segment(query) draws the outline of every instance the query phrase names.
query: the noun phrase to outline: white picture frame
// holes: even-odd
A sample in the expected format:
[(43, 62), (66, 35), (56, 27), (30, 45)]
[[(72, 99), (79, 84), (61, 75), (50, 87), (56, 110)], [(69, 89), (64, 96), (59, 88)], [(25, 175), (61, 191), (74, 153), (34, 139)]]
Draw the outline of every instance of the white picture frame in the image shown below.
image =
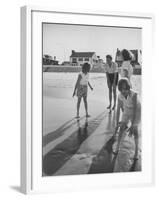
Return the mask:
[[(21, 8), (21, 191), (26, 194), (30, 193), (76, 191), (92, 189), (105, 189), (109, 187), (119, 187), (152, 185), (154, 182), (154, 142), (153, 97), (153, 92), (151, 88), (153, 80), (152, 71), (154, 71), (148, 67), (153, 65), (153, 23), (154, 18), (152, 14), (131, 13), (109, 12), (104, 11), (76, 10), (68, 11), (64, 9), (54, 9), (30, 6), (25, 6)], [(143, 98), (143, 110), (142, 115), (143, 119), (142, 124), (143, 139), (142, 144), (143, 150), (142, 172), (127, 173), (123, 175), (119, 173), (115, 174), (107, 174), (83, 176), (69, 176), (51, 177), (43, 178), (41, 174), (41, 111), (40, 106), (42, 102), (41, 95), (41, 69), (42, 63), (41, 55), (42, 41), (41, 26), (42, 22), (78, 24), (104, 25), (113, 26), (138, 27), (142, 27), (143, 61), (143, 78), (142, 82)], [(149, 93), (145, 92), (149, 89)]]

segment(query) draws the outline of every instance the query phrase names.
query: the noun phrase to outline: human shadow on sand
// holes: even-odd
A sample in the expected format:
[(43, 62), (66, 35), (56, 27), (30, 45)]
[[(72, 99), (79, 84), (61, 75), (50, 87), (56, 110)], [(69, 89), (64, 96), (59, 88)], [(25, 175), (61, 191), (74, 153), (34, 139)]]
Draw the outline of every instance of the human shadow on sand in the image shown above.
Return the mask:
[[(45, 136), (43, 136), (43, 140), (42, 144), (43, 142), (43, 147), (45, 146), (50, 142), (54, 140), (63, 135), (65, 131), (72, 127), (73, 125), (77, 123), (77, 120), (74, 118), (71, 119), (66, 122), (61, 126), (57, 129), (56, 130), (49, 133)], [(80, 118), (81, 121), (84, 117), (81, 117), (83, 118)]]
[(86, 119), (84, 125), (81, 126), (79, 120), (76, 121), (77, 125), (78, 128), (67, 138), (59, 144), (53, 149), (46, 154), (43, 158), (43, 175), (52, 175), (68, 161), (78, 150), (80, 146), (83, 142), (85, 140), (96, 130), (105, 116), (105, 112), (103, 112), (95, 118), (89, 121)]

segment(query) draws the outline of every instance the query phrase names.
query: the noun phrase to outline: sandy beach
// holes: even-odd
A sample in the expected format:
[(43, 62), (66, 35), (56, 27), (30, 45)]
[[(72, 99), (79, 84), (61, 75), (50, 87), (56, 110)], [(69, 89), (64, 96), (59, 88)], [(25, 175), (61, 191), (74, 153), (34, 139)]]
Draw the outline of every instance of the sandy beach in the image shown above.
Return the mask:
[[(137, 162), (136, 166), (132, 169), (134, 150), (135, 149), (133, 137), (126, 136), (121, 146), (119, 154), (115, 160), (114, 164), (112, 164), (113, 155), (112, 154), (113, 145), (111, 139), (115, 129), (115, 111), (110, 114), (106, 108), (108, 105), (108, 92), (105, 75), (104, 73), (90, 73), (90, 81), (94, 89), (93, 91), (88, 91), (88, 104), (91, 117), (86, 120), (83, 102), (81, 102), (80, 117), (79, 121), (75, 119), (76, 111), (76, 103), (77, 99), (76, 97), (72, 98), (72, 95), (74, 87), (78, 74), (74, 73), (49, 73), (45, 72), (43, 75), (43, 176), (54, 175), (66, 175), (96, 173), (124, 172), (133, 171), (141, 171), (141, 157)], [(134, 88), (139, 94), (141, 97), (141, 76), (134, 76), (132, 79)]]

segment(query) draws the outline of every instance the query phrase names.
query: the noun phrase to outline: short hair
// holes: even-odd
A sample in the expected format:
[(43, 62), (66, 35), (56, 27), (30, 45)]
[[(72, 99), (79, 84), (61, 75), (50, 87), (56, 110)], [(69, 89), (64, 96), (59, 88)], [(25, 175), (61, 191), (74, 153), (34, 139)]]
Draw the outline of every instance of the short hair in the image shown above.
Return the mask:
[(124, 78), (126, 79), (120, 79), (118, 83), (118, 90), (121, 92), (123, 88), (123, 87), (128, 90), (130, 90), (130, 85), (128, 81), (128, 79)]
[(124, 62), (125, 61), (129, 61), (132, 60), (132, 57), (130, 53), (127, 49), (123, 49), (121, 52), (121, 53), (123, 57)]
[(82, 72), (84, 73), (88, 73), (90, 71), (91, 65), (88, 63), (84, 63), (82, 66)]
[(112, 61), (112, 56), (110, 55), (106, 55), (107, 60), (108, 59), (111, 59)]

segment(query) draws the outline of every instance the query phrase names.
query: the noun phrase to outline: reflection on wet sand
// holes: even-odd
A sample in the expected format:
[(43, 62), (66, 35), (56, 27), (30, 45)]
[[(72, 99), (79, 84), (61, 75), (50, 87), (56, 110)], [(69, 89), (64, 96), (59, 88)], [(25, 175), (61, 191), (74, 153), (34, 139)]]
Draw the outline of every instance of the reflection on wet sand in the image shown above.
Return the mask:
[(88, 173), (90, 174), (99, 173), (108, 173), (113, 172), (114, 161), (113, 163), (112, 160), (112, 146), (114, 142), (113, 136), (114, 132), (115, 122), (115, 112), (111, 112), (105, 120), (106, 126), (105, 130), (105, 134), (109, 135), (110, 134), (111, 136), (107, 142), (106, 140), (106, 142), (101, 150), (95, 158), (93, 159), (92, 164), (90, 168)]
[[(126, 134), (122, 141), (119, 150), (118, 155), (114, 155), (113, 152), (116, 146), (113, 136), (115, 129), (115, 124), (116, 112), (112, 111), (109, 115), (108, 110), (104, 110), (107, 104), (108, 96), (107, 98), (108, 91), (105, 91), (105, 75), (100, 75), (93, 74), (92, 82), (94, 81), (96, 91), (89, 94), (89, 110), (92, 117), (88, 118), (82, 117), (78, 120), (74, 118), (76, 102), (72, 97), (72, 86), (74, 75), (67, 74), (67, 77), (64, 73), (62, 82), (61, 79), (61, 73), (58, 81), (59, 74), (49, 74), (45, 73), (44, 97), (43, 100), (43, 109), (44, 113), (43, 118), (43, 143), (42, 141), (43, 149), (43, 176), (71, 175), (84, 174), (107, 173), (120, 172), (141, 171), (141, 148), (140, 151), (140, 155), (139, 160), (134, 162), (133, 159), (135, 149), (134, 138), (130, 137)], [(81, 116), (84, 116), (84, 110), (81, 106)], [(51, 77), (47, 81), (47, 76)], [(64, 80), (66, 76), (68, 80)], [(61, 87), (59, 89), (59, 83)]]
[(86, 117), (84, 125), (82, 126), (79, 119), (77, 120), (78, 134), (78, 140), (80, 144), (87, 138), (87, 134), (88, 130), (87, 132), (88, 124), (88, 120)]
[[(75, 122), (74, 118), (70, 120), (65, 123), (61, 126), (59, 128), (43, 137), (43, 146), (47, 145), (47, 144), (53, 140), (54, 140), (59, 137), (63, 134), (64, 134), (65, 131), (70, 128), (75, 124), (76, 124), (76, 120)], [(85, 117), (81, 118), (82, 119)]]
[[(67, 128), (67, 127), (73, 125), (71, 124), (76, 124), (76, 130), (66, 139), (49, 151), (43, 158), (43, 176), (53, 175), (74, 174), (83, 174), (84, 170), (79, 169), (79, 166), (83, 167), (89, 164), (89, 167), (87, 166), (87, 172), (85, 172), (89, 174), (102, 173), (120, 172), (121, 167), (124, 171), (123, 165), (125, 166), (126, 163), (129, 163), (129, 168), (129, 170), (125, 169), (125, 171), (130, 171), (135, 171), (136, 163), (129, 162), (131, 151), (132, 153), (132, 148), (126, 152), (124, 149), (127, 144), (127, 148), (131, 147), (130, 146), (127, 141), (124, 141), (121, 147), (119, 155), (113, 155), (113, 148), (114, 142), (113, 135), (114, 131), (115, 113), (110, 114), (102, 113), (100, 115), (89, 121), (86, 117), (83, 123), (82, 119), (76, 120), (71, 120), (62, 126), (54, 132), (56, 136), (55, 139), (59, 133), (61, 136)], [(91, 141), (86, 140), (91, 137), (93, 142), (93, 134), (98, 127), (98, 132), (103, 131), (98, 135), (96, 137), (96, 148), (92, 146)], [(83, 147), (79, 152), (79, 150), (83, 143), (87, 143)], [(103, 143), (103, 147), (101, 141), (98, 139), (102, 136)], [(94, 148), (100, 149), (98, 151), (93, 151)], [(102, 122), (105, 126), (100, 126)], [(77, 163), (80, 163), (78, 167)], [(63, 167), (65, 169), (59, 169)], [(63, 131), (61, 130), (63, 126)], [(89, 150), (89, 145), (91, 146)], [(80, 160), (85, 159), (82, 161)], [(66, 169), (69, 168), (69, 170)]]
[[(59, 144), (53, 149), (49, 152), (43, 157), (43, 171), (45, 175), (52, 175), (69, 160), (72, 156), (72, 155), (76, 153), (83, 141), (91, 135), (96, 129), (100, 124), (104, 117), (104, 113), (102, 113), (94, 119), (89, 122), (89, 124), (86, 122), (82, 127), (78, 127), (79, 125), (79, 121), (77, 120), (77, 129), (66, 139)], [(62, 131), (58, 132), (61, 133), (61, 132)]]
[(86, 173), (91, 174), (99, 173), (103, 173), (120, 172), (121, 170), (126, 171), (139, 171), (142, 169), (135, 170), (136, 165), (137, 163), (130, 162), (131, 156), (134, 152), (132, 144), (132, 141), (124, 140), (121, 146), (120, 151), (118, 155), (113, 155), (113, 146), (115, 145), (113, 137), (114, 131), (115, 116), (115, 112), (112, 112), (112, 114), (102, 113), (95, 118), (89, 120), (88, 118), (76, 120), (76, 119), (68, 121), (62, 126), (51, 134), (55, 134), (57, 136), (51, 138), (61, 137), (60, 135), (64, 134), (65, 130), (73, 124), (77, 125), (76, 126), (76, 130), (71, 135), (48, 152), (43, 158), (43, 176), (54, 175), (82, 174)]
[(112, 138), (107, 142), (106, 143), (97, 156), (93, 159), (92, 164), (90, 168), (88, 173), (90, 174), (101, 173), (108, 173), (113, 172), (113, 168), (112, 155), (112, 146), (113, 142)]

